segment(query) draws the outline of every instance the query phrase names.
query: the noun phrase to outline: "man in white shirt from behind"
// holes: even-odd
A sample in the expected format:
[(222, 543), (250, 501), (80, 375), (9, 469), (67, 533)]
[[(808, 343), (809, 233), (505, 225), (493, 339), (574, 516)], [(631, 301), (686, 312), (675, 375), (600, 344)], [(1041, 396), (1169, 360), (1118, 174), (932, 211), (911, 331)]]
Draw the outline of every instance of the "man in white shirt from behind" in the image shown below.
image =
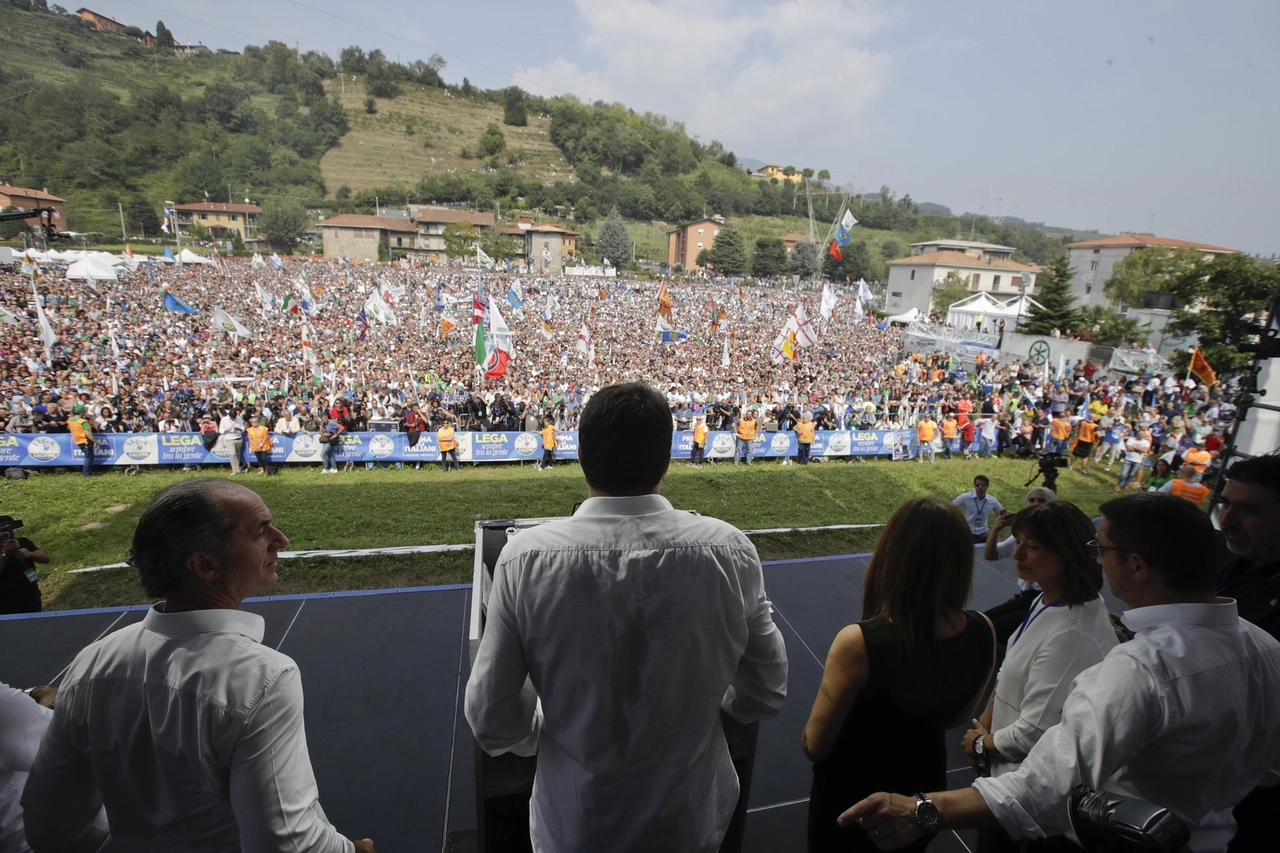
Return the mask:
[(578, 452), (590, 496), (572, 517), (524, 531), (507, 544), (495, 568), (484, 633), (466, 691), (466, 717), (480, 746), (495, 755), (538, 739), (538, 764), (530, 810), (530, 829), (534, 851), (716, 851), (729, 825), (740, 791), (719, 716), (722, 709), (742, 722), (772, 719), (785, 701), (787, 674), (785, 645), (772, 619), (758, 554), (744, 534), (724, 522), (675, 510), (659, 491), (670, 462), (671, 417), (662, 395), (642, 384), (610, 385), (593, 395), (581, 414)]
[[(140, 519), (128, 557), (149, 595), (166, 599), (149, 610), (142, 622), (121, 629), (89, 645), (72, 662), (59, 689), (54, 715), (42, 741), (22, 799), (28, 840), (34, 852), (88, 853), (104, 846), (127, 851), (211, 851), (343, 853), (374, 851), (369, 839), (353, 842), (338, 834), (322, 810), (306, 744), (300, 675), (293, 659), (262, 644), (263, 618), (237, 609), (244, 598), (277, 582), (277, 553), (289, 540), (273, 525), (271, 513), (254, 492), (223, 479), (194, 478), (161, 489)], [(111, 833), (93, 823), (100, 805), (105, 805)]]
[(841, 823), (859, 822), (881, 849), (899, 849), (921, 836), (927, 823), (935, 828), (1002, 828), (1016, 839), (1058, 835), (1068, 830), (1066, 800), (1077, 783), (1137, 798), (1168, 808), (1191, 828), (1191, 849), (1198, 853), (1225, 851), (1236, 829), (1231, 809), (1255, 787), (1280, 785), (1280, 643), (1238, 615), (1235, 600), (1216, 597), (1216, 540), (1209, 518), (1188, 501), (1168, 495), (1136, 492), (1102, 504), (1102, 522), (1092, 545), (1114, 594), (1130, 606), (1122, 620), (1135, 637), (1113, 649), (1102, 662), (1078, 676), (1063, 706), (1062, 722), (1047, 730), (1017, 770), (997, 778), (978, 779), (972, 788), (913, 797), (878, 792), (841, 814)]

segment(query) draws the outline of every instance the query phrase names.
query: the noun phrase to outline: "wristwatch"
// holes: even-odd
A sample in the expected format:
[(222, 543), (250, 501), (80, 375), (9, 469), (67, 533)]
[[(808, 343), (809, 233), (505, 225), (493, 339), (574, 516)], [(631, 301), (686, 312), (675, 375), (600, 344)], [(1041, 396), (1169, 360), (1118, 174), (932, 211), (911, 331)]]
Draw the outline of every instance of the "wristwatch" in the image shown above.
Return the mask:
[(977, 756), (983, 756), (985, 753), (984, 740), (984, 736), (979, 736), (974, 742), (974, 751)]
[(914, 814), (914, 818), (918, 826), (926, 833), (936, 833), (940, 828), (941, 819), (940, 812), (926, 794), (918, 792), (915, 796), (917, 801)]

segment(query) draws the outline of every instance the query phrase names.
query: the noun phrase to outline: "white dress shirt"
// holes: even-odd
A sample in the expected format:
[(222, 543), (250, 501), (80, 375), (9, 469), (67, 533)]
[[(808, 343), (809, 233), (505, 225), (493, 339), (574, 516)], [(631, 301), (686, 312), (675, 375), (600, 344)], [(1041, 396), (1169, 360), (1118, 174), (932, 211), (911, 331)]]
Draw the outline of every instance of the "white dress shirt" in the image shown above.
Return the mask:
[(1011, 636), (993, 699), (992, 738), (998, 752), (1010, 760), (992, 762), (992, 776), (1012, 771), (1031, 750), (1046, 730), (1060, 722), (1063, 704), (1077, 675), (1100, 662), (1118, 642), (1106, 606), (1100, 596), (1077, 606), (1044, 607), (1043, 594), (1033, 602), (1026, 618), (1025, 629)]
[(261, 643), (265, 623), (260, 616), (237, 610), (205, 610), (164, 614), (152, 608), (141, 623), (128, 626), (86, 647), (72, 663), (59, 690), (54, 717), (45, 734), (23, 797), (28, 837), (35, 850), (97, 851), (107, 836), (89, 825), (100, 797), (107, 810), (113, 851), (207, 851), (353, 853), (354, 845), (331, 826), (322, 811), (305, 739), (302, 686), (295, 661)]
[(29, 850), (25, 839), (20, 801), (25, 783), (43, 733), (48, 724), (53, 712), (37, 703), (25, 693), (0, 683), (0, 853), (24, 853)]
[(533, 691), (523, 688), (528, 676), (541, 704), (542, 719), (530, 823), (534, 851), (716, 851), (730, 821), (739, 790), (718, 714), (722, 706), (741, 721), (772, 719), (786, 699), (787, 666), (784, 642), (772, 619), (757, 551), (744, 534), (725, 522), (674, 510), (664, 497), (649, 495), (587, 499), (572, 518), (525, 530), (508, 543), (497, 564), (487, 606), (487, 623), (466, 692), (466, 717), (480, 745), (493, 754), (525, 741), (537, 726)]
[(1079, 675), (1063, 707), (1062, 722), (1046, 731), (1018, 769), (1001, 777), (977, 779), (974, 784), (1003, 828), (1015, 838), (1062, 834), (1069, 829), (1066, 804), (1071, 788), (1078, 783), (1146, 800), (1170, 809), (1191, 828), (1192, 851), (1223, 851), (1236, 830), (1231, 809), (1256, 786), (1280, 784), (1280, 644), (1256, 626), (1238, 618), (1235, 601), (1221, 598), (1216, 604), (1174, 604), (1131, 609), (1122, 617), (1136, 638), (1115, 647), (1102, 662)]
[(984, 534), (989, 530), (988, 519), (992, 511), (998, 515), (1004, 509), (1000, 502), (989, 494), (982, 498), (978, 498), (975, 491), (970, 491), (959, 496), (953, 500), (953, 504), (961, 509), (974, 534)]

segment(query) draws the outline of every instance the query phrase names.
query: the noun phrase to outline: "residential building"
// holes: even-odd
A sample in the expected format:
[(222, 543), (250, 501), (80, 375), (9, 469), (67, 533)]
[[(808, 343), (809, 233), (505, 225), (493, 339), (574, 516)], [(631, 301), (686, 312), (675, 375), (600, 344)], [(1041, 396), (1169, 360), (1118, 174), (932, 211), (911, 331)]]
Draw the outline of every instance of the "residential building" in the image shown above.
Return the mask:
[(667, 263), (670, 268), (678, 264), (691, 271), (703, 269), (695, 262), (702, 249), (711, 249), (714, 245), (715, 239), (724, 223), (723, 217), (702, 219), (680, 226), (668, 233), (668, 250)]
[(799, 171), (795, 171), (790, 175), (786, 174), (783, 167), (779, 167), (775, 165), (766, 165), (760, 169), (751, 173), (752, 177), (763, 179), (776, 179), (780, 181), (789, 181), (798, 184), (803, 180), (803, 174)]
[[(1073, 268), (1072, 291), (1080, 305), (1107, 305), (1108, 301), (1103, 291), (1105, 283), (1109, 280), (1117, 263), (1138, 249), (1152, 247), (1172, 249), (1189, 248), (1201, 253), (1207, 258), (1236, 253), (1238, 250), (1183, 240), (1140, 234), (1128, 234), (1068, 244), (1068, 263)], [(1173, 308), (1170, 300), (1170, 304), (1153, 306), (1159, 308)]]
[(796, 245), (802, 242), (812, 242), (809, 234), (791, 233), (785, 235), (781, 238), (786, 246), (788, 253), (794, 252)]
[[(889, 274), (886, 292), (886, 310), (893, 314), (905, 313), (913, 307), (928, 315), (934, 286), (944, 280), (952, 272), (969, 283), (971, 292), (986, 292), (997, 297), (1016, 296), (1025, 282), (1027, 294), (1033, 293), (1039, 267), (992, 256), (977, 257), (964, 251), (945, 249), (888, 261)], [(944, 314), (947, 306), (935, 306), (934, 310)]]
[(213, 56), (213, 51), (202, 44), (187, 44), (185, 45), (174, 45), (173, 50), (174, 56), (178, 58), (188, 58), (196, 56)]
[[(0, 208), (31, 209), (38, 206), (53, 208), (52, 223), (57, 230), (66, 230), (65, 211), (65, 200), (50, 194), (45, 190), (38, 190), (21, 187), (16, 187), (4, 182), (0, 182)], [(34, 226), (37, 220), (28, 220)]]
[(209, 231), (216, 239), (230, 239), (230, 232), (238, 232), (244, 242), (251, 242), (257, 239), (257, 223), (262, 209), (254, 204), (207, 202), (174, 205), (179, 229), (189, 230), (196, 222)]
[(912, 244), (910, 255), (914, 256), (943, 251), (961, 252), (981, 260), (985, 260), (989, 258), (997, 260), (1011, 260), (1016, 248), (1012, 247), (973, 241), (940, 239)]
[(324, 257), (333, 258), (348, 258), (354, 261), (377, 261), (379, 257), (379, 245), (385, 247), (389, 256), (392, 250), (408, 253), (416, 251), (418, 230), (416, 222), (407, 216), (382, 216), (341, 214), (322, 221), (317, 226), (321, 233)]
[[(526, 262), (539, 273), (559, 274), (563, 269), (563, 259), (576, 255), (576, 239), (579, 233), (556, 225), (534, 223), (530, 221), (520, 221), (516, 228), (507, 230), (523, 236)], [(629, 259), (610, 259), (611, 263), (620, 264), (630, 260)]]
[(416, 205), (408, 205), (406, 209), (408, 216), (415, 221), (417, 230), (416, 251), (420, 253), (434, 253), (441, 254), (445, 253), (444, 230), (448, 225), (467, 222), (479, 229), (491, 229), (495, 227), (495, 215), (491, 212), (482, 212)]
[(106, 32), (119, 35), (125, 35), (126, 25), (108, 17), (92, 11), (86, 8), (79, 8), (76, 14), (93, 25), (94, 29), (99, 32)]

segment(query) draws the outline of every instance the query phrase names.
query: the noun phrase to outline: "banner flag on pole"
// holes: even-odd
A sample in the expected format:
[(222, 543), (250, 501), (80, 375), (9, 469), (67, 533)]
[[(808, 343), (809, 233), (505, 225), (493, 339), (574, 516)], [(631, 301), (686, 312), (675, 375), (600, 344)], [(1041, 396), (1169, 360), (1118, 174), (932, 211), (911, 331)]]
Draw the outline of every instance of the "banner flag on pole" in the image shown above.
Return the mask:
[(850, 229), (858, 222), (851, 212), (846, 208), (841, 220), (841, 224), (846, 231)]
[(843, 261), (843, 256), (838, 241), (833, 239), (830, 247), (828, 253), (839, 262)]
[(164, 292), (164, 307), (168, 310), (184, 314), (198, 314), (197, 310), (192, 307), (177, 297), (170, 291), (167, 288)]
[(1212, 386), (1218, 384), (1216, 374), (1197, 346), (1193, 349), (1188, 371), (1207, 385)]
[(247, 338), (252, 338), (252, 332), (240, 322), (219, 307), (214, 307), (211, 318), (211, 329), (220, 330)]

